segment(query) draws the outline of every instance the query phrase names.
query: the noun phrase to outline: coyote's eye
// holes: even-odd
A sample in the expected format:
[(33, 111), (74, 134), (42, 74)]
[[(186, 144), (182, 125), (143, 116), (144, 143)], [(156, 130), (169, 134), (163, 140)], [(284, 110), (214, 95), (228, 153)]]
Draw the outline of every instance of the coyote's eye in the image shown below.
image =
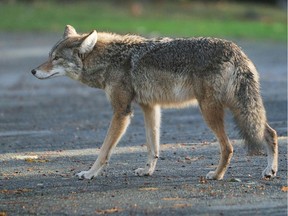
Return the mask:
[(59, 56), (55, 56), (53, 59), (53, 61), (56, 61), (60, 59), (60, 57)]

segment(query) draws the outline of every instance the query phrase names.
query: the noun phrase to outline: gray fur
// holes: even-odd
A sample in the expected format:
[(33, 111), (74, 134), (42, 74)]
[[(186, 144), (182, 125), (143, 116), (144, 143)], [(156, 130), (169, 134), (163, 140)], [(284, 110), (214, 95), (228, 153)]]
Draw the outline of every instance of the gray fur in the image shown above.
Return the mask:
[[(257, 152), (264, 143), (268, 150), (268, 166), (262, 176), (275, 176), (277, 169), (277, 134), (267, 123), (265, 111), (260, 94), (259, 79), (255, 66), (238, 46), (232, 42), (220, 39), (203, 37), (186, 39), (180, 38), (175, 39), (169, 38), (148, 39), (140, 36), (128, 35), (123, 36), (109, 33), (98, 33), (94, 31), (89, 34), (79, 35), (73, 27), (67, 26), (65, 30), (63, 39), (54, 46), (50, 53), (50, 60), (31, 72), (37, 77), (43, 79), (47, 74), (47, 78), (55, 75), (64, 74), (85, 84), (92, 87), (103, 89), (106, 93), (114, 110), (114, 114), (109, 131), (102, 148), (103, 152), (90, 170), (82, 172), (77, 176), (81, 178), (91, 178), (97, 175), (104, 165), (109, 159), (111, 152), (125, 131), (129, 123), (128, 117), (132, 114), (131, 102), (139, 103), (144, 112), (149, 155), (147, 164), (149, 168), (144, 169), (140, 168), (136, 171), (138, 175), (149, 175), (153, 173), (159, 153), (160, 107), (174, 107), (179, 108), (197, 101), (208, 125), (217, 137), (221, 145), (221, 158), (217, 171), (208, 173), (207, 178), (212, 179), (221, 179), (224, 175), (233, 153), (233, 148), (224, 130), (224, 109), (228, 108), (232, 111), (237, 124), (250, 152)], [(91, 51), (91, 41), (96, 42), (94, 47)], [(118, 135), (113, 134), (119, 131)], [(88, 51), (83, 53), (83, 49)]]

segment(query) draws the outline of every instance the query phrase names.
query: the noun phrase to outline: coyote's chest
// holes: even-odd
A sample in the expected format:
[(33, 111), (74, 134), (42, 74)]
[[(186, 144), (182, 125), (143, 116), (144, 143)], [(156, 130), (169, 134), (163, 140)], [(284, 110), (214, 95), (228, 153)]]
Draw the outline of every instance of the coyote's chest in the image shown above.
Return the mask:
[(169, 108), (170, 107), (181, 107), (189, 105), (195, 102), (195, 98), (192, 84), (187, 79), (183, 78), (171, 78), (169, 79), (164, 79), (148, 80), (142, 81), (139, 85), (135, 86), (135, 101), (138, 103), (154, 105), (158, 105)]

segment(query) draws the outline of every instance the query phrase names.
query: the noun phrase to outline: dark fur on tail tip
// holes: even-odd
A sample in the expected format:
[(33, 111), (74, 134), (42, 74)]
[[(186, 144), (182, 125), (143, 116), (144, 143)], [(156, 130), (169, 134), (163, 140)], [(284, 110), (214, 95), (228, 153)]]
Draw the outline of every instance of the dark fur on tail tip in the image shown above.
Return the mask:
[(264, 150), (263, 145), (258, 144), (256, 145), (250, 145), (245, 142), (245, 146), (247, 150), (247, 155), (249, 156), (264, 155), (265, 155), (265, 151)]

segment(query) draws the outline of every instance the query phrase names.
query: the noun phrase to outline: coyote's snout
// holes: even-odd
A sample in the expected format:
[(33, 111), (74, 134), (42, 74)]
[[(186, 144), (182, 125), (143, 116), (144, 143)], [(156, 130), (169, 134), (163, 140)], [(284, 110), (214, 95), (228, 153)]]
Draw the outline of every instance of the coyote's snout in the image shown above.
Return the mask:
[(78, 34), (74, 28), (68, 25), (65, 29), (63, 37), (51, 50), (48, 61), (31, 71), (33, 75), (40, 79), (45, 79), (64, 75), (88, 85), (105, 91), (113, 109), (113, 115), (108, 132), (97, 159), (90, 170), (81, 172), (76, 175), (81, 179), (90, 179), (98, 175), (101, 170), (107, 163), (114, 148), (128, 127), (132, 114), (132, 102), (138, 103), (142, 109), (144, 114), (148, 155), (148, 160), (144, 167), (136, 170), (136, 174), (140, 176), (153, 174), (159, 155), (159, 142), (161, 107), (173, 107), (180, 108), (197, 101), (205, 121), (217, 138), (221, 147), (221, 157), (217, 169), (208, 173), (206, 177), (210, 179), (222, 179), (233, 155), (233, 148), (224, 129), (224, 109), (227, 108), (231, 110), (241, 134), (250, 152), (256, 151), (262, 146), (266, 146), (268, 157), (268, 164), (262, 175), (266, 177), (275, 177), (278, 167), (278, 152), (277, 133), (268, 125), (259, 87), (258, 74), (254, 65), (239, 47), (233, 43), (228, 41), (214, 38), (206, 38), (174, 39), (168, 38), (148, 39), (138, 36), (128, 35), (124, 36), (107, 33), (98, 33), (94, 31), (88, 34)]
[(52, 61), (49, 60), (49, 61), (43, 64), (37, 68), (32, 70), (31, 73), (35, 76), (40, 79), (46, 79), (58, 76), (65, 75), (65, 71), (64, 68), (54, 66)]

